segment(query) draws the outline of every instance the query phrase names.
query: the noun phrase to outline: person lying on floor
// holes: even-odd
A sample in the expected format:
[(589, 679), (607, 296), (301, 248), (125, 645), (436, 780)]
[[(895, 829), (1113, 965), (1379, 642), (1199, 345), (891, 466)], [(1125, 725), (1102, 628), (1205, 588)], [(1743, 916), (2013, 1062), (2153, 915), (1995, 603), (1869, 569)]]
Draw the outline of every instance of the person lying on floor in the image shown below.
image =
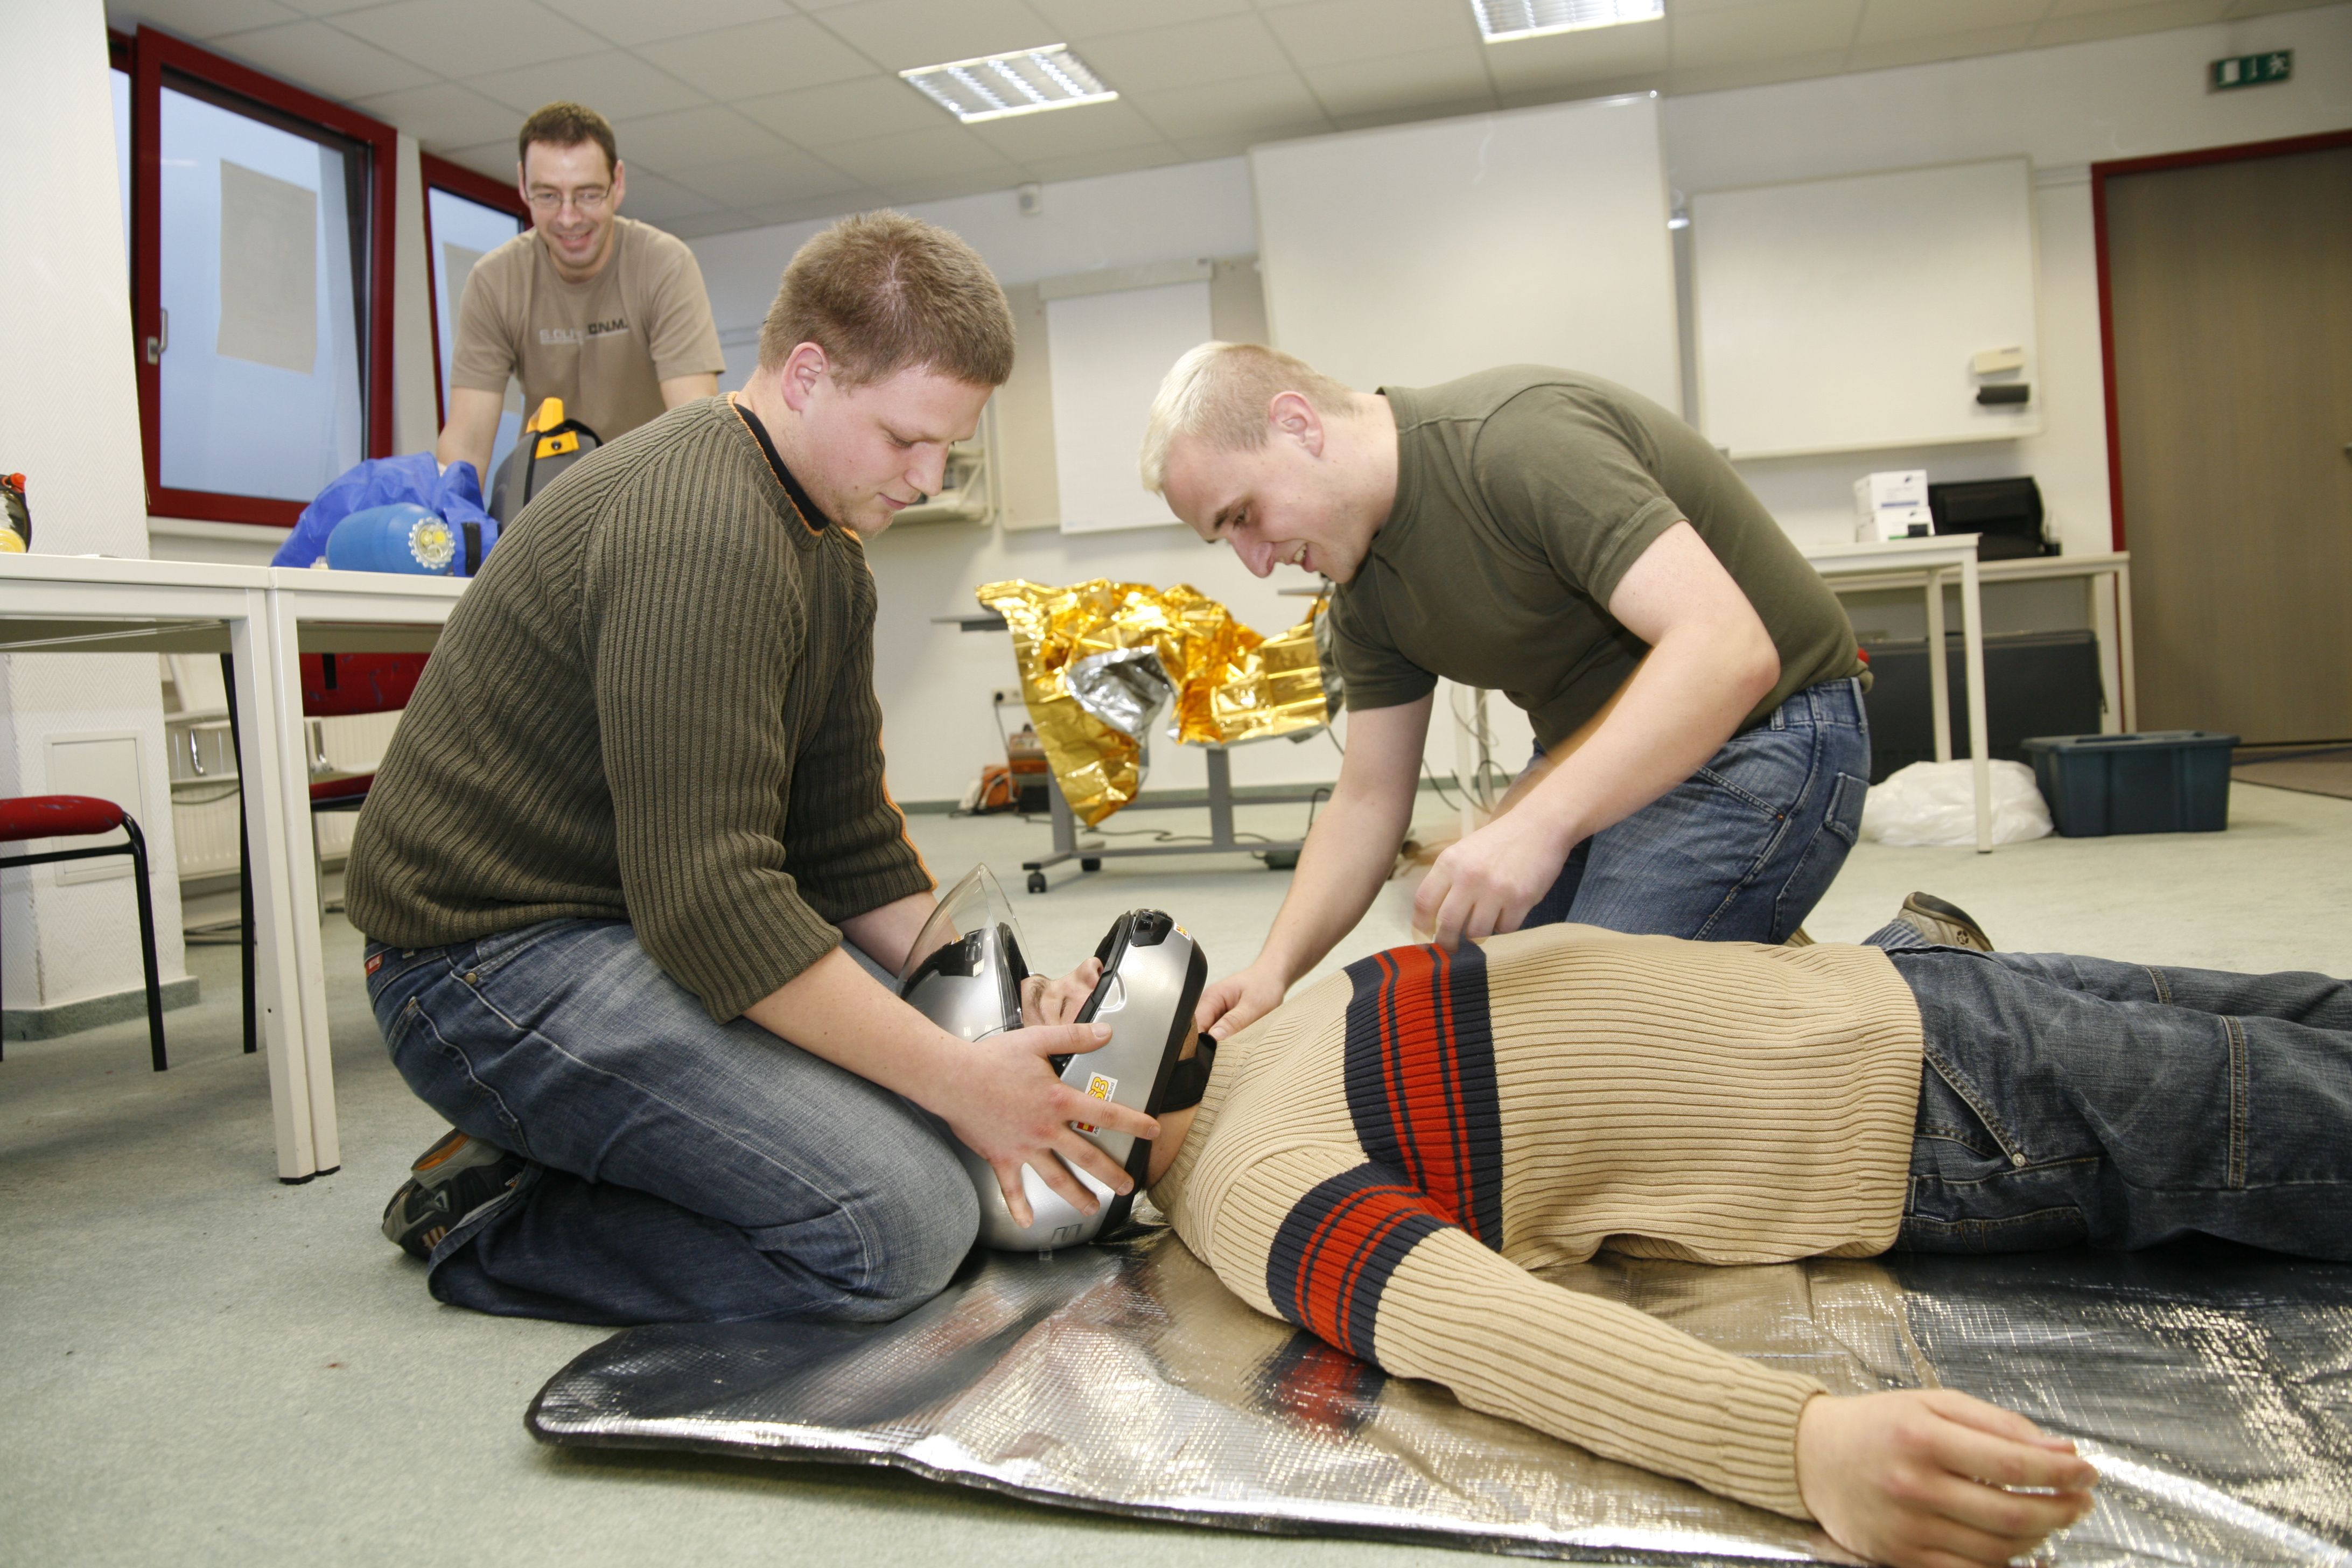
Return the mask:
[(1848, 1551), (1895, 1564), (2002, 1563), (2078, 1520), (2090, 1509), (2093, 1466), (2022, 1417), (1948, 1389), (1834, 1397), (1808, 1377), (1718, 1351), (1637, 1310), (1549, 1284), (1530, 1272), (1600, 1251), (1730, 1265), (1884, 1253), (2144, 1247), (2192, 1232), (2338, 1261), (2352, 1251), (2352, 984), (2311, 973), (2260, 976), (1990, 951), (1964, 912), (1916, 896), (1868, 945), (1776, 946), (1692, 942), (1565, 925), (1373, 955), (1301, 994), (1219, 1047), (1199, 1106), (1161, 1114), (1147, 1181), (1181, 1240), (1244, 1300), (1395, 1374), (1441, 1382), (1467, 1405), (1826, 1529)]

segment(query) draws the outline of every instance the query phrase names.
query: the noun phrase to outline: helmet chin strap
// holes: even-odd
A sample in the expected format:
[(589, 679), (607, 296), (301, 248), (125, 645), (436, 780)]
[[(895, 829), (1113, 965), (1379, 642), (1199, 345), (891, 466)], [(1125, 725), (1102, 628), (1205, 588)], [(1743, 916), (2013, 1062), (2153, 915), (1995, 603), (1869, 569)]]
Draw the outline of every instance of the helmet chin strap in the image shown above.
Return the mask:
[(1202, 1099), (1213, 1068), (1218, 1042), (1211, 1036), (1203, 1034), (1199, 1037), (1195, 1055), (1174, 1063), (1167, 1088), (1166, 1103), (1158, 1108), (1154, 1114), (1163, 1114), (1196, 1107)]

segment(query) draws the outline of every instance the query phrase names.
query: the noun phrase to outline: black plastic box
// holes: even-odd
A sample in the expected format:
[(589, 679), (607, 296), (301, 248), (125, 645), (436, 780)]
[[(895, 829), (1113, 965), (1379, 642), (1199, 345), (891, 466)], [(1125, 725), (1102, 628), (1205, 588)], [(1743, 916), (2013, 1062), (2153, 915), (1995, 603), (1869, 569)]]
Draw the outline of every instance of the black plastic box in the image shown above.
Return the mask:
[(2232, 754), (2240, 737), (2198, 731), (2035, 737), (2022, 742), (2059, 834), (2072, 837), (2168, 832), (2216, 832), (2226, 827)]
[[(1993, 759), (2026, 762), (2021, 743), (2030, 736), (2098, 730), (2105, 711), (2097, 646), (2092, 632), (1990, 634), (1983, 639), (1989, 749)], [(1924, 639), (1867, 643), (1873, 685), (1865, 699), (1873, 742), (1872, 784), (1908, 764), (1935, 758), (1929, 665)], [(1946, 651), (1950, 693), (1949, 750), (1954, 757), (1969, 756), (1963, 645), (1959, 634), (1948, 632)]]

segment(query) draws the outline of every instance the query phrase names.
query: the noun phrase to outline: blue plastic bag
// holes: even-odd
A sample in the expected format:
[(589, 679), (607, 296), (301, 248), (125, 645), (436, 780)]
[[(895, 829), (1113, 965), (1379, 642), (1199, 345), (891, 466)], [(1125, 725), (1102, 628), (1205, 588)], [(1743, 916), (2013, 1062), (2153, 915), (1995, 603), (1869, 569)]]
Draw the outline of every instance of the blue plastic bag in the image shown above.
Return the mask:
[(394, 502), (412, 502), (441, 516), (459, 542), (451, 574), (467, 577), (469, 551), (468, 524), (480, 542), (472, 559), (485, 561), (499, 534), (499, 524), (484, 510), (478, 477), (469, 461), (454, 462), (443, 472), (429, 451), (362, 461), (331, 482), (303, 511), (292, 533), (273, 557), (272, 565), (306, 568), (320, 558), (337, 524), (354, 512)]

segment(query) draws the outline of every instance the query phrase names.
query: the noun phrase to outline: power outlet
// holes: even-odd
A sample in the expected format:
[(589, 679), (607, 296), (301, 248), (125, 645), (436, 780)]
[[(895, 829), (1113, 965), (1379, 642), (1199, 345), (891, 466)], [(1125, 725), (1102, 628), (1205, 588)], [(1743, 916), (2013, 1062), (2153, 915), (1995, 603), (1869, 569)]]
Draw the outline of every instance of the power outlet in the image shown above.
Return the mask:
[(992, 690), (992, 702), (994, 707), (1019, 706), (1024, 705), (1024, 700), (1020, 689), (999, 688)]

